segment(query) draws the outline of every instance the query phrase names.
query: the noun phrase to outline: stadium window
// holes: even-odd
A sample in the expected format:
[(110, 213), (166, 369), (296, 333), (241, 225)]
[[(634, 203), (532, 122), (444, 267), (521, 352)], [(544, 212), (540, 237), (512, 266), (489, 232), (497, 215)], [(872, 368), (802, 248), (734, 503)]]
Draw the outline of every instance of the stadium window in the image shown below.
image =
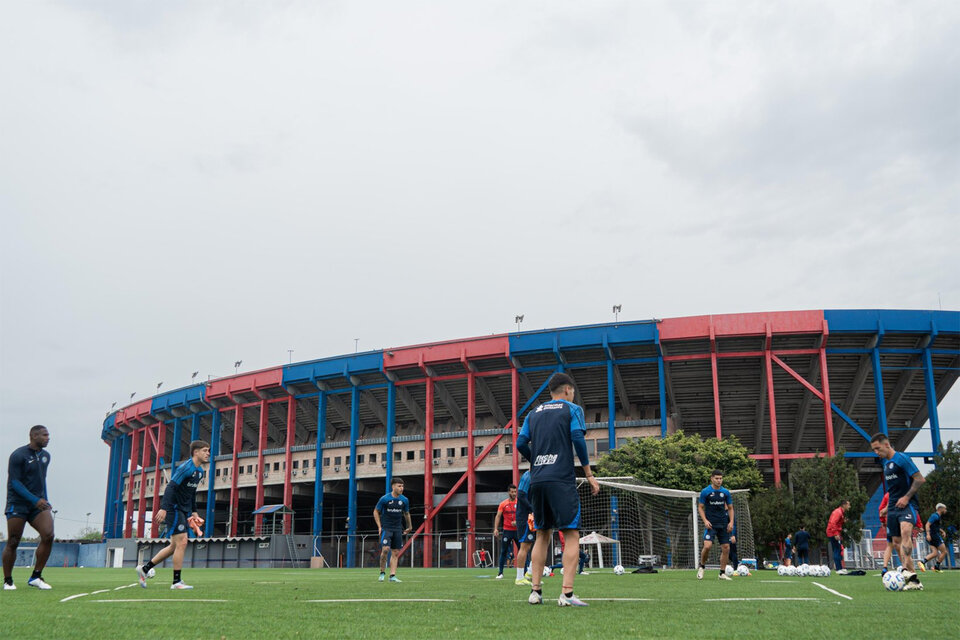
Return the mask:
[(631, 440), (631, 438), (624, 437), (621, 437), (617, 438), (617, 446), (619, 447), (628, 444)]
[(419, 458), (420, 460), (424, 460), (425, 458), (425, 449), (421, 449), (420, 451), (419, 449)]
[(299, 460), (294, 460), (292, 464), (293, 465), (292, 468), (294, 469), (298, 469), (299, 467)]
[(588, 452), (588, 455), (593, 456), (596, 454), (596, 444), (595, 440), (591, 439), (586, 441), (587, 448)]
[(247, 465), (247, 472), (248, 474), (252, 474), (253, 472), (253, 466), (251, 465)]
[(505, 444), (504, 447), (504, 455), (509, 455), (512, 451), (512, 445), (510, 444)]
[(409, 450), (408, 452), (407, 450), (406, 460), (409, 461), (415, 460), (415, 454), (414, 450)]
[(356, 463), (359, 464), (364, 464), (365, 460), (365, 458), (364, 454), (357, 454), (357, 458)]
[(467, 457), (468, 455), (468, 448), (466, 447), (461, 447), (460, 452), (460, 456), (463, 457)]
[(241, 464), (238, 469), (240, 475), (244, 474), (244, 468)]
[(601, 421), (601, 412), (596, 412), (595, 415), (595, 421), (593, 422), (600, 423)]
[(342, 457), (340, 456), (335, 456), (334, 461), (335, 466), (340, 466), (342, 462)]
[(402, 461), (402, 452), (398, 451), (394, 451), (394, 461), (398, 461), (396, 462)]
[(456, 449), (454, 448), (447, 448), (446, 453), (448, 458), (453, 458), (456, 454)]
[(605, 452), (609, 451), (609, 443), (608, 439), (596, 439), (596, 448), (598, 453)]
[(433, 450), (433, 458), (436, 459), (440, 458), (441, 449), (437, 448)]
[(474, 456), (479, 456), (483, 449), (483, 447), (481, 446), (475, 446)]
[(494, 455), (495, 456), (499, 455), (499, 445), (494, 445), (491, 450), (490, 455)]
[(330, 458), (328, 457), (324, 457), (323, 460), (323, 466), (329, 466), (330, 464)]
[(215, 472), (215, 476), (218, 477), (221, 475), (221, 471), (220, 469), (216, 469)]
[(303, 461), (302, 467), (305, 469), (309, 468), (310, 464), (309, 465), (310, 461), (311, 460), (307, 459)]
[(369, 462), (372, 463), (376, 463), (377, 461), (377, 454), (372, 452), (369, 456)]
[(273, 465), (273, 470), (275, 471), (279, 471), (280, 467), (280, 466), (279, 462), (275, 462)]

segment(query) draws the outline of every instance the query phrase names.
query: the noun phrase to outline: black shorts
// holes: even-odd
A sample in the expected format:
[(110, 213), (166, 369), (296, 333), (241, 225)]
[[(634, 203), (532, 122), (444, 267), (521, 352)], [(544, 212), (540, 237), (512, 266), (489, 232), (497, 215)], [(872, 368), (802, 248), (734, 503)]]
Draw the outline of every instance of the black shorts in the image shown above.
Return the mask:
[(535, 533), (530, 530), (528, 522), (528, 513), (519, 509), (518, 509), (516, 514), (517, 516), (517, 521), (516, 539), (519, 545), (526, 542), (533, 542), (535, 538)]
[(932, 547), (936, 548), (945, 543), (939, 534), (935, 535), (931, 533), (930, 541), (928, 544)]
[(703, 540), (712, 542), (715, 541), (720, 543), (721, 545), (730, 543), (731, 532), (727, 531), (726, 525), (719, 527), (713, 527), (705, 529), (704, 533)]
[(164, 522), (165, 531), (161, 537), (171, 537), (178, 534), (187, 534), (189, 531), (189, 525), (187, 521), (191, 514), (175, 509), (166, 512), (166, 516)]
[(9, 503), (5, 511), (7, 519), (17, 518), (22, 519), (30, 523), (43, 511), (33, 505), (16, 503)]
[(579, 528), (580, 512), (580, 503), (575, 483), (567, 482), (545, 482), (531, 485), (529, 495), (533, 510), (536, 530), (554, 529), (565, 530)]
[[(519, 531), (515, 530), (503, 530), (501, 533), (501, 542), (505, 547), (509, 544), (519, 544), (517, 535)], [(512, 545), (509, 547), (512, 552)]]
[(381, 531), (380, 538), (380, 543), (382, 547), (389, 547), (393, 550), (398, 550), (402, 548), (404, 543), (402, 530), (387, 530), (385, 529)]

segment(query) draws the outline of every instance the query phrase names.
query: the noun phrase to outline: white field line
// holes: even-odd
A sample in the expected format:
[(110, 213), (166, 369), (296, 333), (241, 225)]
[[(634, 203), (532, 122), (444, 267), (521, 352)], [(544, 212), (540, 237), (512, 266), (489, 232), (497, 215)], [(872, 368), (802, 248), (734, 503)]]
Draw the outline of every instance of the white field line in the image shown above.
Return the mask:
[(853, 598), (844, 594), (840, 593), (821, 584), (816, 582), (811, 583), (833, 594), (847, 599), (852, 601)]
[(59, 601), (62, 602), (66, 602), (73, 599), (83, 597), (91, 594), (87, 593), (78, 593), (80, 594), (75, 594), (64, 598)]
[(818, 601), (818, 598), (798, 597), (757, 597), (755, 598), (743, 597), (741, 598), (722, 598), (704, 599), (703, 602), (718, 602), (741, 601)]
[(604, 598), (582, 598), (582, 600), (587, 601), (605, 601), (638, 602), (644, 602), (655, 601), (654, 599), (644, 598), (618, 598), (614, 597), (608, 598)]
[(111, 590), (109, 589), (102, 589), (104, 590), (99, 590), (91, 592), (90, 595), (94, 595), (102, 593), (108, 592)]
[(113, 590), (120, 590), (132, 587), (137, 586), (138, 583), (132, 583), (134, 584), (125, 585), (117, 587)]
[[(88, 593), (84, 593), (76, 594), (66, 597), (60, 600), (61, 603), (85, 596), (98, 594), (103, 593), (110, 591), (110, 589), (102, 589), (104, 590), (99, 590)], [(128, 588), (136, 585), (137, 583), (132, 584), (120, 586), (113, 589), (114, 591)]]
[(782, 580), (762, 580), (759, 582), (766, 583), (781, 583), (796, 584), (794, 581)]
[(323, 599), (307, 600), (303, 602), (320, 603), (354, 603), (377, 602), (457, 602), (457, 600), (449, 599), (444, 599), (422, 598), (418, 599), (412, 598), (353, 598), (349, 599)]
[(180, 602), (204, 602), (208, 603), (213, 602), (228, 602), (228, 600), (220, 599), (194, 599), (166, 598), (162, 599), (158, 598), (154, 599), (121, 599), (110, 599), (94, 600), (90, 602), (103, 603), (119, 603), (142, 602), (171, 602), (175, 603)]

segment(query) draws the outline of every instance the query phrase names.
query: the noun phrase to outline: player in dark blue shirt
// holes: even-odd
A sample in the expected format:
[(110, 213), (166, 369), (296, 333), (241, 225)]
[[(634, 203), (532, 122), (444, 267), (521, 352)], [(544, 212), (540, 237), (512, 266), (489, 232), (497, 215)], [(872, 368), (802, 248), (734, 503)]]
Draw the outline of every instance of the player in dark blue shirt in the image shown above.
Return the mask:
[(548, 382), (552, 400), (540, 405), (526, 416), (516, 442), (516, 449), (531, 462), (531, 481), (529, 495), (532, 506), (537, 536), (532, 553), (532, 590), (528, 600), (531, 604), (542, 604), (541, 579), (554, 529), (563, 531), (567, 542), (563, 556), (564, 569), (562, 591), (558, 599), (559, 606), (587, 606), (572, 591), (578, 562), (580, 506), (577, 490), (573, 454), (574, 448), (593, 494), (599, 493), (599, 485), (591, 469), (584, 436), (586, 430), (582, 408), (574, 404), (575, 391), (573, 379), (565, 373), (555, 373)]
[(698, 501), (698, 511), (704, 526), (703, 547), (697, 574), (697, 578), (702, 580), (709, 553), (715, 539), (721, 543), (721, 549), (719, 580), (731, 580), (724, 572), (729, 560), (730, 540), (735, 516), (730, 491), (722, 487), (723, 473), (720, 469), (714, 469), (711, 473), (711, 484), (701, 491)]
[(384, 582), (387, 557), (389, 552), (390, 558), (390, 582), (401, 582), (396, 576), (399, 557), (404, 541), (404, 535), (412, 531), (412, 524), (409, 509), (409, 499), (403, 496), (404, 482), (401, 478), (393, 477), (391, 484), (391, 492), (380, 498), (374, 510), (373, 515), (378, 527), (381, 547), (379, 581)]
[(941, 563), (946, 557), (947, 549), (941, 534), (942, 517), (948, 509), (944, 503), (938, 503), (934, 511), (929, 518), (925, 526), (926, 539), (931, 549), (929, 553), (920, 564), (920, 569), (925, 570), (924, 563), (928, 563), (935, 559), (934, 571), (941, 572)]
[(921, 590), (924, 589), (916, 574), (912, 557), (914, 524), (918, 518), (918, 505), (916, 493), (925, 481), (922, 475), (909, 457), (902, 453), (895, 452), (886, 434), (880, 433), (871, 437), (871, 448), (883, 461), (883, 471), (889, 497), (887, 517), (888, 534), (898, 552), (904, 567), (903, 575), (907, 582), (903, 590)]
[(529, 586), (533, 584), (524, 576), (529, 566), (530, 552), (536, 537), (534, 532), (529, 525), (528, 519), (533, 510), (529, 498), (529, 493), (531, 477), (530, 471), (526, 470), (521, 476), (517, 488), (516, 524), (517, 528), (517, 540), (519, 544), (519, 548), (516, 558), (516, 575), (515, 584), (519, 586)]
[(44, 590), (52, 588), (42, 579), (42, 572), (51, 551), (54, 535), (54, 523), (46, 487), (46, 475), (51, 456), (45, 449), (49, 442), (49, 433), (46, 427), (37, 424), (29, 430), (30, 443), (14, 450), (9, 459), (5, 515), (7, 519), (7, 542), (2, 555), (4, 590), (15, 590), (12, 573), (24, 528), (28, 522), (41, 538), (35, 552), (35, 567), (27, 585)]
[(792, 536), (789, 532), (784, 540), (783, 561), (784, 566), (790, 566), (792, 562), (793, 556), (793, 543)]
[(147, 588), (147, 577), (152, 577), (151, 570), (172, 555), (173, 559), (173, 582), (170, 589), (192, 589), (193, 587), (184, 583), (181, 577), (184, 553), (188, 542), (189, 519), (201, 520), (196, 511), (196, 490), (204, 475), (203, 465), (209, 462), (211, 448), (207, 442), (200, 440), (190, 442), (190, 458), (175, 469), (165, 489), (161, 503), (161, 509), (156, 512), (153, 517), (165, 523), (166, 535), (170, 537), (170, 543), (145, 564), (136, 567), (140, 587)]
[(798, 530), (794, 537), (794, 541), (797, 555), (796, 562), (797, 565), (808, 563), (808, 561), (810, 534), (806, 530), (805, 525), (801, 524), (799, 532)]

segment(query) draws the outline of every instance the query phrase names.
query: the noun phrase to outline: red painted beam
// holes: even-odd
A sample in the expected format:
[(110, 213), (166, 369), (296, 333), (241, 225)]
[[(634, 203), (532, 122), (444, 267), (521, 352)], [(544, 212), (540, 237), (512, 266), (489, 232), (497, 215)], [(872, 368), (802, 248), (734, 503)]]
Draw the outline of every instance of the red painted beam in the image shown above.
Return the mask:
[(719, 394), (717, 357), (716, 340), (713, 323), (711, 321), (710, 328), (710, 351), (711, 363), (712, 385), (714, 407), (715, 427), (715, 433), (717, 440), (722, 439), (722, 429)]
[(141, 463), (140, 482), (140, 488), (138, 500), (138, 516), (137, 531), (139, 537), (145, 537), (145, 516), (146, 512), (145, 497), (146, 484), (147, 478), (144, 472), (149, 463), (150, 455), (150, 444), (146, 439), (146, 435), (151, 427), (142, 427), (144, 433)]
[(512, 480), (513, 484), (519, 484), (519, 454), (516, 445), (518, 434), (519, 393), (519, 373), (515, 368), (511, 368), (511, 403), (512, 407), (511, 424), (512, 450)]
[[(794, 454), (782, 454), (777, 457), (781, 460), (804, 459), (829, 456), (829, 454), (821, 453), (798, 453)], [(771, 460), (775, 457), (771, 454), (750, 454), (748, 457), (755, 460)]]
[(820, 333), (824, 316), (822, 310), (809, 311), (771, 312), (696, 316), (681, 318), (670, 318), (662, 320), (658, 326), (661, 342), (676, 340), (685, 340), (710, 337), (712, 326), (715, 337), (765, 335), (767, 326), (771, 326), (774, 333)]
[(824, 415), (825, 427), (825, 435), (827, 446), (827, 452), (831, 457), (835, 455), (835, 447), (832, 416), (832, 408), (826, 353), (826, 345), (829, 334), (827, 321), (823, 320), (823, 340), (819, 352), (821, 375), (821, 382), (823, 390)]
[[(284, 504), (292, 509), (292, 448), (295, 435), (296, 405), (296, 399), (291, 395), (288, 400), (287, 423), (285, 451), (284, 494)], [(292, 521), (291, 514), (284, 514), (283, 526), (285, 535), (292, 534)], [(355, 460), (350, 462), (355, 465)]]
[(131, 437), (131, 443), (130, 458), (128, 474), (128, 494), (125, 514), (124, 531), (124, 538), (132, 538), (133, 516), (134, 474), (137, 469), (137, 458), (139, 443), (139, 430), (133, 430)]
[[(154, 487), (154, 492), (152, 504), (152, 513), (155, 514), (158, 510), (160, 506), (161, 496), (160, 486), (161, 486), (160, 480), (162, 476), (161, 459), (165, 452), (166, 440), (166, 424), (161, 421), (157, 427), (158, 431), (157, 438), (158, 442), (155, 460)], [(160, 522), (154, 517), (152, 517), (151, 532), (151, 537), (158, 537), (159, 529)]]
[(238, 489), (239, 453), (242, 446), (243, 406), (236, 406), (234, 410), (234, 421), (233, 448), (231, 464), (230, 498), (229, 519), (229, 534), (232, 538), (237, 536), (239, 494)]
[(468, 492), (467, 496), (468, 512), (467, 517), (469, 521), (467, 544), (467, 567), (473, 567), (473, 553), (475, 548), (476, 514), (476, 481), (474, 439), (474, 432), (476, 424), (476, 399), (475, 378), (472, 374), (468, 376), (467, 441), (468, 453)]
[(241, 393), (255, 393), (259, 390), (282, 387), (283, 367), (278, 367), (231, 377), (214, 380), (207, 384), (206, 399), (211, 400), (229, 398), (234, 394)]
[(772, 367), (772, 354), (770, 350), (772, 332), (770, 326), (767, 325), (766, 343), (767, 347), (765, 362), (765, 372), (767, 377), (768, 409), (770, 418), (771, 444), (775, 486), (779, 487), (781, 483), (780, 458), (777, 429), (775, 395)]
[[(664, 361), (669, 362), (703, 360), (714, 357), (712, 353), (708, 352), (702, 352), (704, 353), (690, 354), (664, 355)], [(723, 352), (716, 353), (716, 358), (720, 359), (735, 358), (761, 358), (765, 357), (765, 351)], [(772, 351), (777, 356), (793, 355), (815, 355), (819, 353), (819, 349), (780, 349)]]
[[(267, 401), (261, 401), (260, 406), (257, 469), (257, 483), (255, 503), (255, 509), (262, 508), (264, 501), (264, 452), (267, 442), (267, 429), (268, 407)], [(255, 535), (260, 535), (262, 527), (262, 522), (263, 514), (257, 514), (255, 517)]]
[(434, 423), (434, 384), (429, 379), (426, 385), (425, 414), (425, 460), (424, 483), (424, 513), (423, 568), (432, 567), (433, 542), (432, 538), (433, 528), (433, 463), (432, 438)]
[(457, 362), (463, 359), (470, 360), (488, 359), (498, 357), (509, 358), (509, 339), (507, 335), (500, 335), (486, 337), (390, 349), (383, 351), (384, 370), (417, 367), (428, 365)]
[(771, 355), (771, 359), (790, 375), (799, 382), (807, 389), (821, 400), (825, 399), (822, 393), (779, 358), (775, 355)]

